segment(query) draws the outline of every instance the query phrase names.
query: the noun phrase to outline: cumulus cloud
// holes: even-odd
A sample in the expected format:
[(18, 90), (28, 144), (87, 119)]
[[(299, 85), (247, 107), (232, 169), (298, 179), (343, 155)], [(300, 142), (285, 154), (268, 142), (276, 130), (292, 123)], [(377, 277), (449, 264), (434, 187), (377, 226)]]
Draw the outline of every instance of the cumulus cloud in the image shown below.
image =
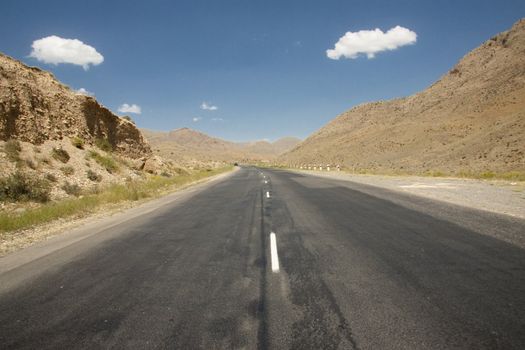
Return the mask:
[(212, 111), (218, 110), (218, 107), (214, 105), (210, 105), (206, 102), (202, 102), (201, 106), (199, 107), (203, 110), (207, 110)]
[(75, 90), (76, 93), (80, 95), (91, 96), (95, 96), (95, 94), (94, 93), (89, 91), (84, 88), (80, 88), (77, 90)]
[(192, 120), (194, 122), (198, 122), (203, 119), (200, 117), (193, 117)]
[(135, 104), (132, 104), (130, 105), (126, 103), (123, 103), (118, 109), (118, 111), (122, 113), (126, 113), (141, 114), (141, 107)]
[(84, 70), (88, 70), (90, 65), (98, 65), (104, 61), (104, 57), (93, 47), (88, 45), (77, 39), (65, 39), (54, 35), (33, 41), (30, 56), (44, 63), (53, 64), (67, 63), (82, 66)]
[(225, 120), (222, 118), (220, 118), (216, 117), (218, 118), (212, 118), (210, 119), (214, 122), (221, 122)]
[(409, 29), (399, 26), (397, 26), (387, 31), (386, 33), (377, 28), (374, 30), (363, 30), (356, 32), (348, 32), (338, 40), (334, 48), (326, 51), (327, 58), (337, 60), (342, 57), (353, 59), (357, 58), (361, 54), (365, 54), (369, 59), (374, 58), (376, 53), (389, 50), (394, 50), (402, 46), (414, 44), (417, 39), (417, 34)]

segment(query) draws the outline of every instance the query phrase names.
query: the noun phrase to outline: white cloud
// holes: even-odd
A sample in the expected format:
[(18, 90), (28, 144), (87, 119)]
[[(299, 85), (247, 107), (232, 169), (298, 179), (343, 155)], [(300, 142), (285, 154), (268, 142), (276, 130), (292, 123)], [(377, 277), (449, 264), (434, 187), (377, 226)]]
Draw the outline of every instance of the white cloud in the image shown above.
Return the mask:
[(212, 111), (218, 110), (218, 107), (214, 105), (208, 105), (207, 102), (202, 102), (201, 106), (199, 107), (203, 110), (207, 110)]
[(394, 50), (402, 46), (414, 44), (417, 39), (417, 34), (409, 29), (400, 26), (396, 26), (385, 33), (379, 29), (371, 30), (363, 30), (356, 32), (348, 32), (338, 40), (334, 48), (326, 51), (327, 58), (337, 60), (343, 57), (353, 59), (357, 58), (361, 54), (365, 54), (369, 59), (374, 58), (376, 53), (389, 50)]
[(192, 120), (194, 122), (198, 122), (203, 119), (200, 117), (193, 117)]
[(141, 114), (141, 107), (135, 104), (130, 105), (126, 103), (123, 103), (118, 109), (118, 111), (122, 113), (126, 113)]
[(75, 90), (76, 93), (80, 95), (91, 96), (95, 96), (95, 94), (94, 93), (89, 91), (84, 88), (79, 88), (81, 89)]
[(211, 121), (216, 122), (221, 122), (225, 120), (222, 118), (211, 118)]
[(81, 41), (77, 39), (65, 39), (54, 35), (33, 41), (30, 56), (42, 62), (51, 64), (68, 63), (82, 66), (84, 70), (88, 70), (90, 64), (97, 65), (104, 61), (104, 57), (93, 47), (85, 44)]

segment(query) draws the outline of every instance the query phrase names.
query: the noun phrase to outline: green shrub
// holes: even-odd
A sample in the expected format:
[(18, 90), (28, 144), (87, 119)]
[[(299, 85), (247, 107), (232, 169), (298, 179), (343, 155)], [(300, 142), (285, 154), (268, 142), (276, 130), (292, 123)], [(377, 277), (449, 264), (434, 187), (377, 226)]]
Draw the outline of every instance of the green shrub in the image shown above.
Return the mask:
[(90, 151), (89, 156), (93, 159), (110, 173), (115, 173), (118, 169), (118, 165), (116, 161), (110, 156), (106, 156), (102, 155), (95, 151)]
[(71, 139), (71, 142), (73, 146), (79, 149), (83, 149), (85, 144), (85, 142), (82, 138), (78, 137), (75, 137)]
[(135, 124), (134, 120), (129, 116), (123, 116), (122, 118), (126, 120), (131, 122), (131, 123)]
[(40, 158), (39, 157), (38, 162), (41, 163), (48, 165), (51, 165), (51, 160), (49, 158), (43, 157), (44, 158)]
[(5, 201), (27, 201), (29, 200), (39, 202), (45, 202), (49, 201), (50, 191), (50, 185), (47, 180), (29, 176), (23, 172), (17, 171), (17, 172), (6, 177), (0, 178), (0, 200)]
[(426, 173), (427, 176), (436, 177), (446, 177), (446, 174), (444, 172), (440, 171), (430, 171)]
[(190, 173), (189, 171), (183, 168), (176, 167), (174, 170), (176, 174), (181, 175), (189, 175)]
[(57, 177), (53, 174), (52, 173), (48, 173), (45, 175), (45, 179), (49, 181), (50, 182), (56, 182), (58, 181)]
[(500, 177), (503, 179), (513, 181), (525, 181), (525, 174), (524, 172), (512, 171), (514, 172), (509, 172), (500, 174)]
[(51, 154), (53, 158), (63, 163), (67, 163), (69, 161), (70, 157), (67, 151), (61, 148), (53, 148)]
[(479, 177), (482, 179), (492, 179), (496, 177), (496, 174), (490, 171), (486, 171), (486, 172), (481, 173)]
[(82, 191), (79, 185), (70, 183), (67, 180), (64, 185), (61, 188), (69, 195), (73, 195), (77, 197), (81, 194)]
[(17, 140), (8, 140), (4, 145), (4, 151), (6, 154), (9, 160), (16, 162), (20, 161), (20, 153), (22, 149), (21, 146), (20, 142)]
[(74, 174), (75, 170), (72, 166), (64, 166), (59, 169), (63, 172), (64, 175), (69, 176)]
[(102, 176), (93, 171), (94, 170), (88, 169), (86, 173), (88, 179), (95, 182), (100, 182), (102, 180)]
[(108, 139), (104, 138), (97, 138), (95, 141), (95, 145), (100, 149), (104, 151), (109, 152), (113, 151), (113, 144), (112, 146)]
[(34, 170), (38, 169), (37, 168), (37, 164), (36, 163), (33, 159), (29, 159), (29, 158), (25, 160), (25, 164), (30, 168)]

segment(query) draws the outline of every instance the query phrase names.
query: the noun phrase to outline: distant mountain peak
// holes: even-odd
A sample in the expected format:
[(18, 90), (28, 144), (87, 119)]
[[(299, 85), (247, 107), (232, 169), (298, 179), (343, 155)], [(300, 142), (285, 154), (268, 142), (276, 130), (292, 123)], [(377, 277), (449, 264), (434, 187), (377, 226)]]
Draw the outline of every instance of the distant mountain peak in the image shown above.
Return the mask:
[(250, 142), (232, 142), (208, 135), (200, 131), (185, 127), (181, 127), (167, 132), (157, 131), (152, 131), (143, 129), (142, 131), (151, 144), (156, 149), (160, 149), (164, 157), (178, 159), (182, 158), (188, 161), (192, 159), (204, 161), (227, 161), (231, 162), (244, 160), (249, 161), (271, 160), (280, 154), (294, 147), (301, 140), (293, 137), (286, 137), (278, 140), (272, 143), (265, 140), (261, 140)]

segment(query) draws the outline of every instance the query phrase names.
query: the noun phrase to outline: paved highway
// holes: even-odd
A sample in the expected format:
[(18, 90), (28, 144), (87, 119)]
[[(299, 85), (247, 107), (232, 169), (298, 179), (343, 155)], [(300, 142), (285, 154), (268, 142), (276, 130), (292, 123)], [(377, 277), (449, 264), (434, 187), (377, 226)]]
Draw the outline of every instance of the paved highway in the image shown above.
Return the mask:
[(0, 349), (15, 349), (310, 349), (525, 349), (525, 250), (512, 242), (513, 237), (525, 234), (524, 221), (345, 181), (303, 175), (290, 172), (247, 167), (178, 200), (168, 202), (156, 210), (140, 215), (0, 274)]

